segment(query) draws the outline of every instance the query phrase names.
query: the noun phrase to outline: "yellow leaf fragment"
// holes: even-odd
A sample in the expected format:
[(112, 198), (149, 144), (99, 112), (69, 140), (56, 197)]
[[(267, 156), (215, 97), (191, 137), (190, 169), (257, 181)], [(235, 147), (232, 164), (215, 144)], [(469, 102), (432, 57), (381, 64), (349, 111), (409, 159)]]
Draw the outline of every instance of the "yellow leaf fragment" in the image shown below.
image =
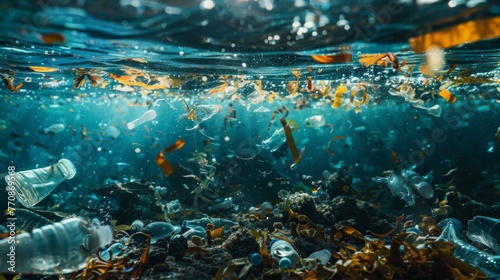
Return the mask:
[(332, 104), (332, 108), (337, 108), (341, 106), (343, 95), (346, 91), (347, 93), (347, 87), (346, 87), (342, 84), (340, 84), (336, 90), (334, 98), (334, 102)]
[(58, 68), (54, 68), (41, 66), (29, 66), (29, 68), (36, 72), (52, 72), (59, 71), (59, 69)]

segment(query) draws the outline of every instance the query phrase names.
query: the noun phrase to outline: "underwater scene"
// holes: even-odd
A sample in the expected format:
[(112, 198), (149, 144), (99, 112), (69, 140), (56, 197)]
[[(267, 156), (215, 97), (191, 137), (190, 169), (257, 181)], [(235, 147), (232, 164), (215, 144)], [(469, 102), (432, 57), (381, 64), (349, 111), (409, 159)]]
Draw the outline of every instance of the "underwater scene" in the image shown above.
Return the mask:
[(0, 279), (400, 279), (500, 279), (500, 3), (492, 0), (400, 0), (340, 1), (318, 0), (118, 0), (5, 0), (0, 2), (0, 176), (1, 180)]

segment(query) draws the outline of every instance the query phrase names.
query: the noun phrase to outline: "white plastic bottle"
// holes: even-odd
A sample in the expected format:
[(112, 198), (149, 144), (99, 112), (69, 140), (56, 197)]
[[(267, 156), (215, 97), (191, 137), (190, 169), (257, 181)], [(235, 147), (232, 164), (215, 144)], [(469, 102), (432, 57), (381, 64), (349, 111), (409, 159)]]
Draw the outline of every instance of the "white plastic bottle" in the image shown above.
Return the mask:
[(103, 226), (97, 227), (81, 218), (70, 218), (54, 224), (35, 229), (31, 233), (25, 232), (16, 236), (13, 243), (9, 237), (0, 241), (0, 254), (3, 256), (15, 256), (10, 264), (9, 260), (0, 262), (0, 273), (8, 272), (12, 272), (9, 268), (14, 266), (14, 273), (41, 274), (47, 275), (54, 274), (63, 274), (70, 273), (85, 268), (91, 256), (98, 252), (99, 248), (109, 244), (113, 238), (113, 234), (112, 229), (108, 226)]
[(384, 183), (390, 190), (393, 196), (398, 197), (405, 201), (409, 206), (414, 205), (415, 201), (415, 196), (413, 192), (410, 187), (408, 187), (404, 180), (401, 176), (397, 174), (393, 171), (386, 171), (386, 177), (372, 177), (372, 181), (379, 183)]
[(27, 208), (33, 207), (54, 190), (59, 184), (65, 180), (73, 178), (76, 174), (76, 169), (72, 162), (66, 159), (61, 159), (59, 162), (51, 166), (36, 169), (17, 172), (12, 176), (6, 176), (5, 179), (9, 185), (14, 184), (17, 201)]
[(141, 124), (151, 120), (155, 119), (157, 115), (155, 111), (153, 110), (148, 110), (142, 115), (138, 118), (136, 119), (131, 122), (127, 123), (127, 128), (130, 130), (134, 129), (136, 127)]
[(406, 169), (401, 172), (401, 175), (412, 188), (418, 191), (421, 196), (426, 199), (431, 199), (434, 195), (434, 190), (432, 186), (428, 183), (416, 172), (412, 170), (411, 170)]

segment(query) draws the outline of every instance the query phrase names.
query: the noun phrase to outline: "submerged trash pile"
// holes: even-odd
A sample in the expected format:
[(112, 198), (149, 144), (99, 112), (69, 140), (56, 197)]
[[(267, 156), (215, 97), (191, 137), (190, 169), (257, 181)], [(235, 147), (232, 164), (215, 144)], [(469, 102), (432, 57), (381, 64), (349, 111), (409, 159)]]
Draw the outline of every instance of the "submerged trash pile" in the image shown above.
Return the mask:
[[(163, 277), (181, 279), (383, 279), (417, 279), (429, 277), (439, 279), (483, 279), (499, 277), (500, 259), (498, 249), (500, 220), (478, 215), (468, 222), (467, 233), (468, 241), (461, 233), (464, 228), (457, 218), (446, 218), (437, 223), (431, 216), (409, 217), (402, 215), (394, 219), (395, 223), (387, 222), (386, 218), (393, 217), (376, 211), (373, 204), (357, 200), (348, 195), (339, 195), (330, 200), (315, 194), (280, 192), (281, 201), (274, 203), (267, 202), (251, 207), (245, 215), (243, 211), (223, 218), (203, 217), (201, 212), (170, 211), (181, 215), (170, 215), (169, 222), (144, 222), (137, 219), (129, 225), (116, 225), (116, 221), (112, 222), (113, 236), (100, 229), (100, 249), (89, 253), (77, 264), (70, 265), (66, 262), (57, 262), (57, 268), (49, 262), (37, 267), (45, 276), (29, 276), (29, 268), (23, 270), (26, 274), (17, 275), (17, 279), (57, 279), (46, 274), (66, 274), (71, 279), (156, 279)], [(16, 209), (17, 214), (26, 220), (21, 229), (37, 228), (32, 234), (50, 235), (50, 228), (59, 225), (30, 210)], [(62, 253), (56, 247), (46, 251), (38, 251), (33, 257), (53, 258)], [(0, 242), (0, 247), (8, 245), (8, 231)], [(462, 210), (457, 205), (454, 216), (462, 220)], [(99, 229), (101, 222), (94, 218), (90, 227)], [(490, 209), (477, 207), (475, 213), (485, 212)], [(76, 219), (72, 218), (61, 221), (67, 224)], [(19, 244), (19, 251), (29, 245)], [(89, 249), (97, 249), (94, 241)], [(70, 252), (76, 252), (74, 247), (68, 247)], [(451, 200), (455, 194), (447, 193)], [(464, 197), (461, 203), (469, 201)], [(30, 233), (23, 233), (19, 238)]]

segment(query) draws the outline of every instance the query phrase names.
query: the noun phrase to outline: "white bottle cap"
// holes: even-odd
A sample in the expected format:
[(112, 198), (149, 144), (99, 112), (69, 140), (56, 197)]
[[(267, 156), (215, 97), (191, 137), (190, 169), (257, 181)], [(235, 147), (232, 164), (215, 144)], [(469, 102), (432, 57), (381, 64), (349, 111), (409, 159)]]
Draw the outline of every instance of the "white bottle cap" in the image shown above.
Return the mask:
[(76, 169), (73, 163), (70, 161), (66, 159), (62, 159), (57, 162), (60, 163), (61, 163), (63, 167), (64, 167), (67, 172), (68, 176), (67, 179), (72, 179), (76, 174)]

